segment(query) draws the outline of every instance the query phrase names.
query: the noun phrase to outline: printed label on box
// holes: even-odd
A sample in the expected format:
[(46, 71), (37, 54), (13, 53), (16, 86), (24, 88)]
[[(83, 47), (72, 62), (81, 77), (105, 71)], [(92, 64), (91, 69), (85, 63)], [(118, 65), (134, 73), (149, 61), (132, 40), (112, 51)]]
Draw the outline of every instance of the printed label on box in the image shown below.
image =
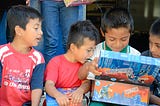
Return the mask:
[(100, 54), (99, 60), (98, 63), (99, 71), (101, 71), (103, 75), (97, 76), (96, 75), (95, 80), (93, 80), (94, 84), (93, 83), (92, 100), (94, 101), (105, 102), (109, 103), (126, 105), (137, 106), (148, 106), (150, 88), (149, 88), (151, 84), (152, 84), (160, 69), (160, 59), (151, 58), (151, 57), (133, 55), (124, 53), (110, 51), (102, 50)]
[(154, 58), (142, 56), (138, 56), (129, 54), (116, 52), (110, 51), (108, 51), (102, 50), (99, 59), (99, 64), (98, 62), (99, 69), (102, 73), (102, 75), (100, 76), (96, 76), (96, 79), (108, 80), (112, 81), (123, 82), (134, 84), (136, 84), (150, 86), (154, 80), (158, 73), (160, 69), (160, 60)]
[(150, 91), (149, 87), (141, 86), (137, 85), (129, 84), (122, 83), (109, 81), (99, 80), (95, 80), (94, 83), (92, 95), (92, 100), (95, 101), (99, 101), (109, 103), (119, 104), (124, 105), (141, 106), (147, 106), (149, 97), (149, 91)]

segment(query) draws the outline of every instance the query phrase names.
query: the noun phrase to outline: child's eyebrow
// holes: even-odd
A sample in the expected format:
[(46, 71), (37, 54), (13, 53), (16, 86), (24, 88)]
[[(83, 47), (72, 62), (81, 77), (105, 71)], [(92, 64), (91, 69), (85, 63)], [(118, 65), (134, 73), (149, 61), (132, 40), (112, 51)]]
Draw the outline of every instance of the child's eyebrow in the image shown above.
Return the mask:
[(124, 37), (121, 38), (128, 38), (129, 35), (128, 35)]
[(40, 24), (39, 23), (35, 23), (34, 26), (40, 26)]
[(160, 43), (155, 43), (156, 45), (160, 45)]
[(97, 47), (90, 47), (90, 49), (95, 49)]
[(35, 23), (35, 25), (40, 25), (40, 23)]

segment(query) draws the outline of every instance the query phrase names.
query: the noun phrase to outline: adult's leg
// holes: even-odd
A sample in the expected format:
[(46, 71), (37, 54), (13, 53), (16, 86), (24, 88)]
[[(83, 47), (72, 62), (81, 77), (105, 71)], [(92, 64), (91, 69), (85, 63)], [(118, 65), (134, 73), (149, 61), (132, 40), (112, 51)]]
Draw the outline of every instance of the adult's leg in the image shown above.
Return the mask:
[(30, 0), (30, 6), (34, 8), (40, 12), (41, 14), (41, 7), (40, 0)]
[(44, 41), (44, 56), (47, 63), (48, 63), (49, 60), (53, 57), (57, 55), (56, 53), (58, 48), (59, 40), (60, 37), (58, 36), (61, 36), (59, 32), (59, 3), (61, 2), (56, 2), (52, 0), (46, 0), (42, 1), (42, 11), (43, 21), (42, 25), (43, 29)]
[(7, 26), (6, 17), (7, 13), (6, 15), (7, 12), (5, 11), (4, 10), (3, 15), (0, 21), (0, 45), (7, 43), (6, 36), (6, 30)]
[(65, 52), (66, 50), (66, 45), (68, 37), (68, 33), (71, 25), (76, 22), (77, 22), (79, 18), (78, 19), (79, 13), (79, 7), (77, 6), (69, 7), (65, 7), (64, 2), (62, 5), (61, 3), (60, 18), (60, 23), (62, 30), (62, 36), (63, 34), (62, 39), (62, 44)]

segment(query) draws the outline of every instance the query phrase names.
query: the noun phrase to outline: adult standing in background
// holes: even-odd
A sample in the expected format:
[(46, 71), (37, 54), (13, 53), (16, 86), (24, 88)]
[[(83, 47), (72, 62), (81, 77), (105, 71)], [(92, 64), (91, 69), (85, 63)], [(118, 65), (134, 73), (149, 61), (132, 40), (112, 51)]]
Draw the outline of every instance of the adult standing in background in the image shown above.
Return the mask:
[[(64, 53), (66, 50), (66, 44), (68, 36), (68, 32), (71, 25), (79, 20), (80, 20), (79, 15), (79, 6), (66, 7), (63, 0), (41, 0), (41, 9), (43, 20), (43, 26), (44, 44), (44, 56), (47, 64), (52, 57), (53, 57), (60, 54)], [(61, 44), (62, 42), (62, 46)]]

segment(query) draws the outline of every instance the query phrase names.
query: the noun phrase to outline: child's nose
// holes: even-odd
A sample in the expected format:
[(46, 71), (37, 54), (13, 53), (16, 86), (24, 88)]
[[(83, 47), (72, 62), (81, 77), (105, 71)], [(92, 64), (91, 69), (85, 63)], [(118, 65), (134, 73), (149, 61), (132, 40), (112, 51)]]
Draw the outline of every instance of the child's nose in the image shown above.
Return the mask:
[(116, 41), (115, 45), (117, 49), (118, 48), (121, 47), (122, 44), (121, 41)]
[(40, 28), (39, 33), (39, 35), (43, 35), (43, 32)]
[(157, 47), (154, 45), (153, 44), (150, 48), (151, 53), (152, 52), (157, 51)]
[(93, 56), (94, 51), (93, 51), (89, 52), (89, 53), (87, 58), (91, 58), (89, 57)]

